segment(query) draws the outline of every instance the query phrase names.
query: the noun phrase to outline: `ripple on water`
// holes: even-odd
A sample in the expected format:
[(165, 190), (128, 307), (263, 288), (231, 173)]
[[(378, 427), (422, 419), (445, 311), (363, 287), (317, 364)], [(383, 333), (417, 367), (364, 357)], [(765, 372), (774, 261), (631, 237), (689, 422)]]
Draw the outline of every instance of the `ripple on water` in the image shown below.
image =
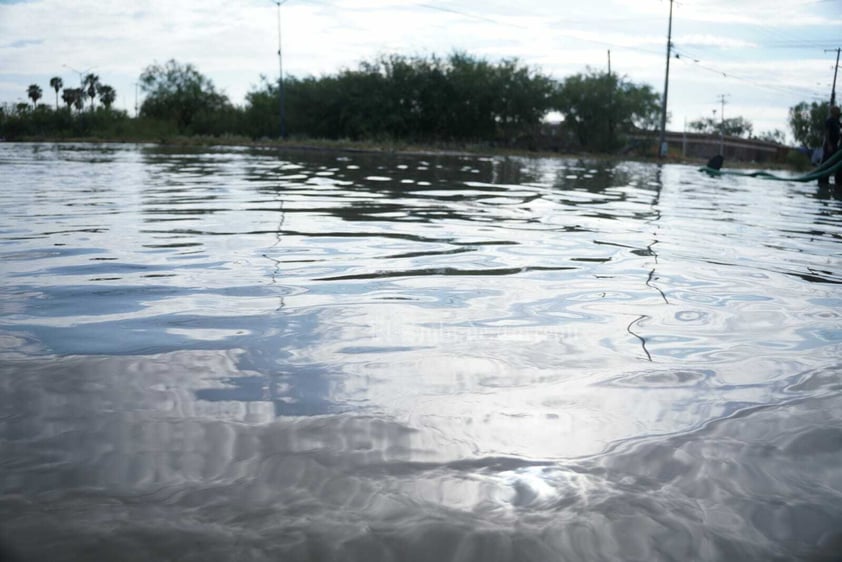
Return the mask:
[(5, 543), (24, 559), (485, 560), (732, 560), (819, 559), (839, 546), (842, 509), (840, 382), (839, 200), (801, 185), (701, 176), (693, 167), (555, 159), (489, 158), (284, 151), (0, 143), (0, 166), (13, 189), (0, 190), (0, 279), (0, 443), (0, 515)]

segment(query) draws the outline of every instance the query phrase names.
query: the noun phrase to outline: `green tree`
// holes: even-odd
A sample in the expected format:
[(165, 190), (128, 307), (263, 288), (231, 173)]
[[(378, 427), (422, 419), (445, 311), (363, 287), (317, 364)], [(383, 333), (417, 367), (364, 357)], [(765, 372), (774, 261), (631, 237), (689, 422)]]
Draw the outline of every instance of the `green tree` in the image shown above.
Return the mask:
[(85, 93), (82, 88), (75, 89), (74, 103), (74, 107), (80, 112), (84, 109), (84, 101)]
[(102, 104), (106, 109), (110, 110), (111, 106), (116, 99), (116, 92), (112, 86), (105, 84), (97, 84), (97, 94), (99, 97)]
[(785, 132), (779, 129), (775, 129), (770, 131), (764, 131), (758, 134), (757, 137), (760, 140), (768, 142), (772, 142), (780, 144), (784, 144), (786, 137)]
[(51, 78), (49, 83), (51, 87), (55, 90), (56, 100), (56, 110), (60, 109), (59, 108), (58, 97), (58, 93), (60, 89), (62, 89), (63, 85), (63, 81), (61, 77), (56, 76)]
[[(447, 131), (453, 139), (493, 139), (497, 134), (498, 118), (503, 102), (498, 101), (496, 90), (504, 80), (501, 73), (496, 72), (494, 66), (490, 61), (472, 56), (460, 51), (452, 53), (439, 73), (430, 76), (431, 88), (427, 95), (432, 100), (431, 109), (434, 113), (429, 117), (435, 119), (440, 130)], [(441, 86), (435, 85), (440, 80)]]
[(698, 133), (707, 134), (714, 134), (719, 132), (719, 121), (711, 117), (703, 117), (692, 121), (687, 125), (690, 130)]
[(74, 107), (78, 110), (83, 109), (84, 99), (84, 91), (80, 88), (64, 88), (62, 94), (62, 99), (67, 105), (68, 109)]
[(30, 84), (27, 89), (27, 95), (32, 101), (33, 107), (37, 106), (37, 101), (42, 98), (42, 91), (41, 87), (36, 84)]
[(61, 97), (67, 106), (68, 110), (74, 105), (77, 90), (73, 88), (64, 88), (62, 91), (62, 95)]
[(566, 78), (559, 86), (555, 98), (554, 107), (563, 115), (565, 125), (575, 134), (582, 148), (599, 151), (613, 150), (623, 145), (625, 135), (640, 130), (654, 130), (659, 122), (660, 108), (660, 95), (653, 90), (651, 86), (634, 84), (614, 74), (590, 70)]
[(705, 117), (691, 122), (687, 125), (692, 130), (707, 134), (723, 134), (726, 136), (750, 137), (753, 130), (753, 124), (748, 120), (740, 116), (723, 120), (717, 120), (711, 117)]
[[(343, 113), (347, 92), (343, 91), (338, 76), (309, 77), (300, 79), (288, 75), (284, 81), (286, 113), (286, 127), (293, 135), (320, 138), (338, 138), (349, 135), (344, 134), (340, 123)], [(279, 136), (280, 127), (278, 85), (276, 81), (269, 82), (264, 76), (261, 88), (250, 91), (246, 96), (246, 103), (241, 132), (256, 138)]]
[(555, 83), (549, 78), (520, 64), (516, 59), (507, 59), (496, 65), (492, 87), (495, 103), (494, 118), (499, 125), (505, 138), (511, 139), (519, 132), (538, 124), (551, 108), (555, 87)]
[(94, 100), (97, 94), (98, 88), (100, 84), (100, 80), (98, 75), (90, 73), (84, 77), (82, 85), (83, 93), (89, 97), (91, 101), (90, 109), (93, 111), (94, 104)]
[[(445, 59), (437, 57), (407, 57), (393, 54), (360, 63), (356, 69), (344, 70), (336, 75), (302, 79), (286, 78), (284, 84), (288, 129), (296, 134), (333, 138), (405, 139), (419, 141), (492, 140), (499, 138), (511, 139), (537, 125), (550, 108), (555, 84), (550, 78), (513, 60), (494, 63), (457, 52)], [(264, 79), (263, 88), (248, 93), (245, 114), (245, 123), (251, 136), (276, 136), (279, 126), (277, 85)]]
[(141, 87), (146, 96), (141, 107), (141, 115), (174, 122), (180, 132), (205, 132), (190, 129), (199, 116), (208, 124), (207, 117), (216, 112), (228, 111), (232, 107), (226, 96), (216, 91), (213, 83), (190, 64), (181, 64), (174, 60), (170, 60), (162, 65), (157, 63), (148, 66), (140, 76)]
[(794, 138), (796, 142), (803, 146), (813, 148), (822, 146), (824, 134), (824, 123), (828, 116), (829, 112), (829, 107), (827, 103), (817, 102), (810, 103), (803, 101), (789, 109), (789, 125)]
[(724, 135), (729, 136), (734, 136), (747, 138), (751, 138), (753, 131), (753, 124), (748, 120), (739, 116), (732, 118), (728, 118), (724, 120), (724, 124), (722, 130)]

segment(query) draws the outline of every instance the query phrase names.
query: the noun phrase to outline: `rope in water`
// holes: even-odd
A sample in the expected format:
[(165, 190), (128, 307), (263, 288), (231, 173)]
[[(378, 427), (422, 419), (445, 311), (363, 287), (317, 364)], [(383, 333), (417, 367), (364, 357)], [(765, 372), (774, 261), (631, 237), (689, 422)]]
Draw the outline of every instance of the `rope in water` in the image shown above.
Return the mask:
[(726, 170), (721, 170), (706, 165), (698, 170), (713, 176), (731, 175), (736, 176), (753, 177), (778, 181), (810, 182), (834, 173), (842, 168), (842, 150), (837, 150), (830, 158), (811, 172), (800, 176), (790, 177), (779, 176), (765, 171), (745, 172)]

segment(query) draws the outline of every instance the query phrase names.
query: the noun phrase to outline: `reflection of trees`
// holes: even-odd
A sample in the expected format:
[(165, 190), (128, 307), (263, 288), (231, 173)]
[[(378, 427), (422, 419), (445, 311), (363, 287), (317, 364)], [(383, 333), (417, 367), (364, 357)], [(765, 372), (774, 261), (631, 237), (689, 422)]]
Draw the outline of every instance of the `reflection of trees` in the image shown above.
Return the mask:
[[(146, 178), (143, 184), (143, 213), (149, 215), (195, 215), (210, 214), (223, 210), (202, 204), (219, 199), (221, 189), (224, 185), (219, 183), (218, 179), (228, 174), (227, 166), (235, 158), (231, 157), (220, 158), (202, 153), (157, 151), (147, 150), (144, 154), (143, 162)], [(148, 217), (147, 222), (156, 222), (154, 218)]]
[(226, 211), (217, 204), (227, 189), (218, 179), (229, 174), (228, 167), (234, 159), (234, 155), (221, 156), (214, 153), (156, 147), (143, 150), (143, 170), (145, 177), (141, 194), (140, 210), (147, 225), (143, 232), (151, 238), (160, 238), (161, 242), (144, 244), (149, 248), (185, 248), (192, 253), (204, 246), (203, 237), (211, 232), (202, 224), (204, 216)]

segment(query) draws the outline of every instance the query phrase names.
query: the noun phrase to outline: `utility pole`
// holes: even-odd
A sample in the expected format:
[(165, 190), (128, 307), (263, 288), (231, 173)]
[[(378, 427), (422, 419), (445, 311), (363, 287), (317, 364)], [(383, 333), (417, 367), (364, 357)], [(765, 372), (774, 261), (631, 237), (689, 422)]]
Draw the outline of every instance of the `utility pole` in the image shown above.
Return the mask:
[(668, 97), (669, 75), (671, 52), (671, 35), (673, 7), (673, 0), (670, 0), (669, 21), (666, 54), (666, 60), (665, 81), (662, 106), (661, 119), (661, 125), (658, 151), (659, 157), (663, 158), (667, 154), (666, 131), (667, 109)]
[(724, 157), (724, 124), (725, 106), (726, 102), (725, 99), (728, 94), (719, 94), (719, 100), (721, 104), (720, 119), (720, 154)]
[(275, 0), (277, 7), (278, 31), (278, 49), (279, 71), (279, 107), (280, 129), (280, 135), (281, 139), (286, 139), (285, 117), (284, 80), (282, 53), (281, 11), (281, 6), (288, 0)]
[[(837, 55), (836, 60), (831, 97), (830, 100), (830, 105), (833, 106), (836, 104), (836, 81), (839, 65), (840, 55), (840, 51), (842, 48), (835, 49)], [(831, 52), (834, 50), (830, 49), (831, 50), (825, 50), (825, 52)]]
[(614, 84), (611, 71), (611, 51), (607, 49), (608, 63), (608, 84), (609, 88), (608, 93), (608, 114), (607, 118), (608, 134), (608, 142), (611, 143), (613, 139), (614, 135), (613, 110), (613, 98)]

